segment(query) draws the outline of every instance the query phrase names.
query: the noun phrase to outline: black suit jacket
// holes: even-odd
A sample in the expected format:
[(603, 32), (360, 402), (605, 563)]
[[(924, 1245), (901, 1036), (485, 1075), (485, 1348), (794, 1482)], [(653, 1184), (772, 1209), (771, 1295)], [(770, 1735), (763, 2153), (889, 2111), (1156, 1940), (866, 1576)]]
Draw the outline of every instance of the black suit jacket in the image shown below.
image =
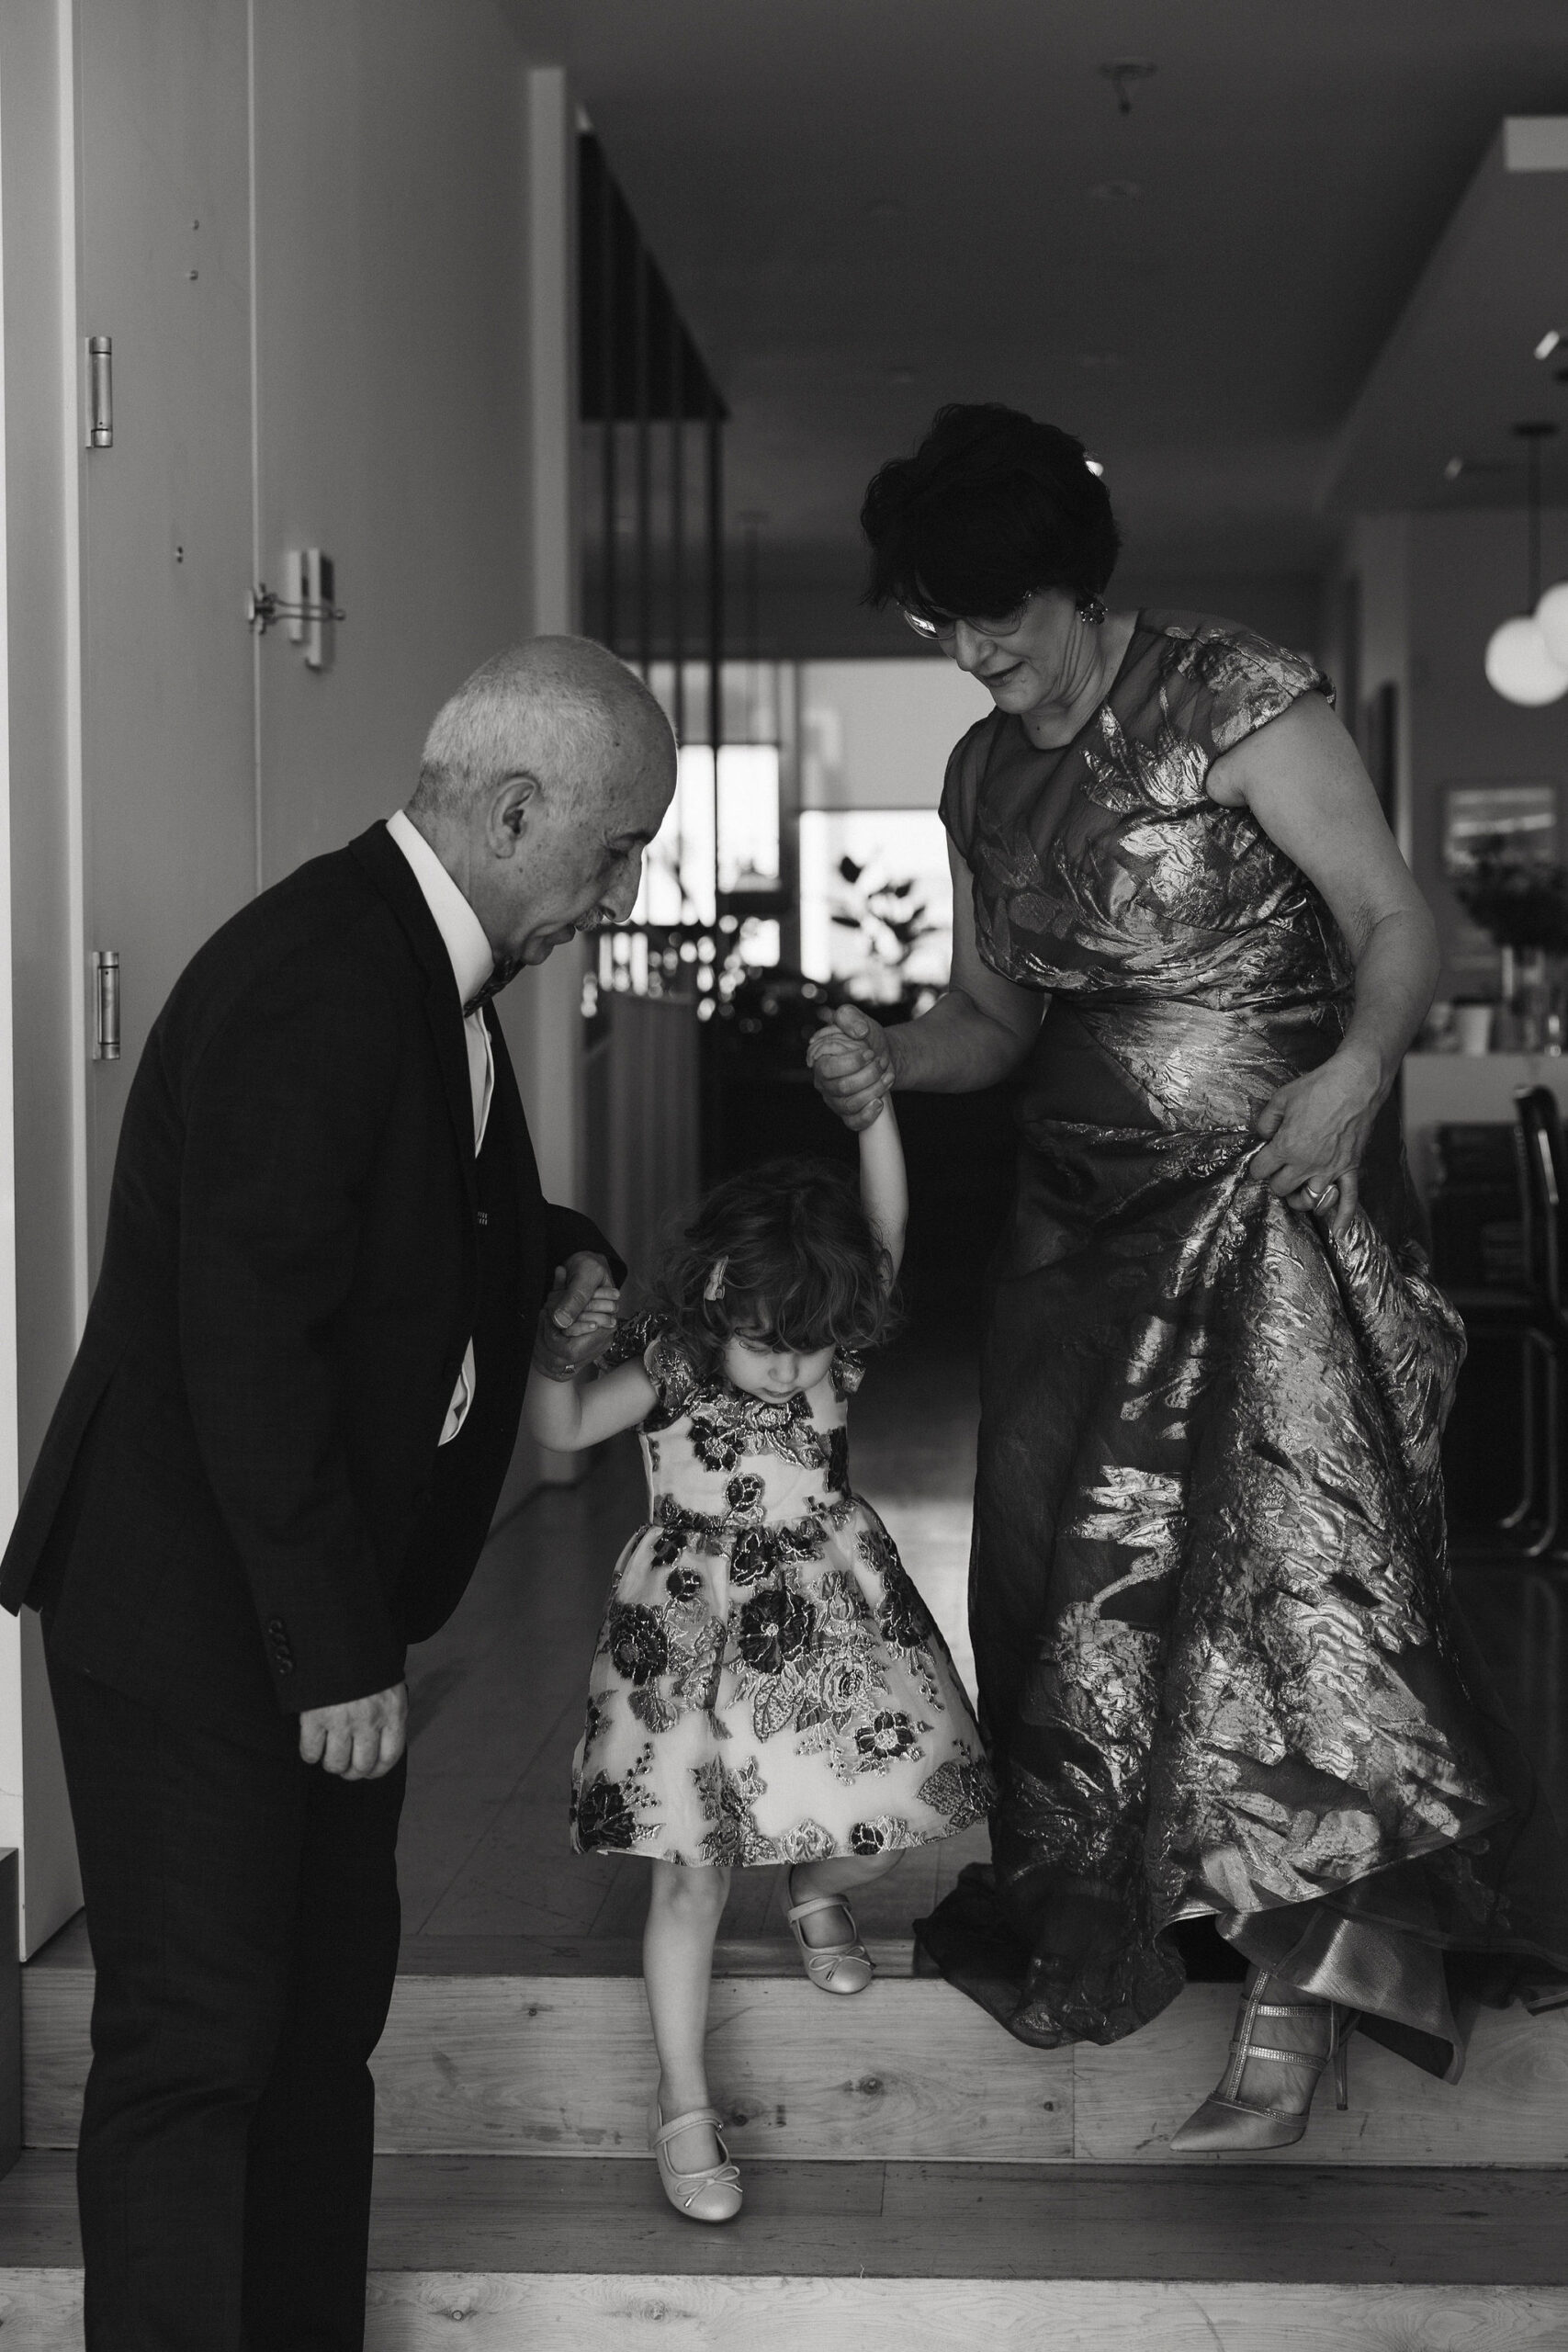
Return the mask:
[[(157, 1021), (130, 1091), (111, 1191), (103, 1266), (79, 1351), (38, 1459), (0, 1572), (0, 1602), (44, 1606), (56, 1655), (90, 1674), (271, 1746), (292, 1737), (288, 1714), (389, 1688), (402, 1677), (406, 1642), (434, 1631), (457, 1603), (481, 1549), (515, 1438), (535, 1320), (556, 1265), (579, 1248), (609, 1251), (588, 1219), (544, 1203), (516, 1083), (491, 1010), (495, 1083), (484, 1151), (477, 1165), (462, 1012), (447, 952), (406, 859), (380, 823), (344, 850), (311, 862), (238, 913), (191, 961)], [(445, 1449), (437, 1442), (469, 1335), (477, 1346), (477, 1399), (462, 1432)]]

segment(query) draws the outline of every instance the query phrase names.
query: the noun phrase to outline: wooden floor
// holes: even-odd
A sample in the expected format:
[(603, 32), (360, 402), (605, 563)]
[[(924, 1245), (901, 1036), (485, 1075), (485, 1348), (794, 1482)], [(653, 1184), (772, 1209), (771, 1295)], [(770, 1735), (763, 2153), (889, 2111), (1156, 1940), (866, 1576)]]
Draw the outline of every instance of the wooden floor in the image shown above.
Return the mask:
[[(646, 1905), (647, 1864), (636, 1858), (576, 1858), (566, 1842), (567, 1792), (590, 1663), (612, 1565), (645, 1507), (636, 1443), (628, 1438), (607, 1449), (581, 1487), (538, 1495), (491, 1543), (470, 1592), (451, 1625), (414, 1655), (412, 1770), (401, 1845), (405, 1935), (423, 1955), (447, 1941), (513, 1936), (581, 1948), (599, 1943), (633, 1955)], [(852, 1415), (852, 1476), (883, 1513), (973, 1688), (964, 1602), (977, 1399), (976, 1351), (968, 1332), (950, 1326), (936, 1337), (907, 1340), (874, 1359)], [(1568, 1821), (1568, 1570), (1533, 1568), (1461, 1529), (1456, 1538), (1456, 1584), (1475, 1634), (1562, 1821)], [(987, 1851), (982, 1831), (909, 1855), (859, 1903), (860, 1924), (872, 1937), (903, 1938), (966, 1861)], [(784, 1936), (782, 1872), (737, 1872), (724, 1935), (738, 1941)]]
[[(581, 2160), (400, 2158), (379, 2163), (372, 2225), (367, 2352), (765, 2352), (843, 2341), (862, 2352), (948, 2352), (981, 2342), (1001, 2352), (1118, 2352), (1146, 2344), (1159, 2352), (1556, 2352), (1568, 2343), (1568, 2245), (1561, 2227), (1561, 2175), (1382, 2172), (1353, 2181), (1331, 2171), (1047, 2174), (1021, 2165), (748, 2164), (746, 2211), (734, 2226), (706, 2231), (680, 2220), (662, 2200), (650, 2167)], [(81, 2270), (70, 2160), (30, 2153), (0, 2188), (0, 2335), (29, 2352), (81, 2352)]]
[[(753, 2161), (745, 2165), (746, 2209), (735, 2228), (704, 2229), (687, 2223), (664, 2202), (650, 2163), (633, 2167), (611, 2160), (427, 2156), (378, 2160), (370, 2255), (373, 2270), (899, 2277), (1244, 2280), (1563, 2285), (1568, 2279), (1561, 2172), (1385, 2170), (1356, 2177), (1330, 2169), (1258, 2170), (1243, 2176), (1203, 2168), (1049, 2170), (1022, 2165), (855, 2165)], [(0, 2185), (0, 2260), (12, 2267), (71, 2267), (81, 2260), (71, 2158), (31, 2151)]]
[[(1170, 2135), (1217, 2079), (1231, 2030), (1235, 1993), (1224, 1984), (1193, 1984), (1140, 2034), (1109, 2048), (1025, 2049), (999, 2031), (983, 2011), (937, 1979), (909, 1977), (907, 1964), (852, 2002), (825, 1999), (800, 1973), (722, 1973), (714, 1983), (707, 2052), (714, 2094), (737, 2157), (878, 2164), (882, 2161), (1171, 2167)], [(536, 1973), (517, 1969), (503, 1973), (400, 1974), (375, 2062), (378, 2148), (389, 2154), (604, 2157), (646, 2165), (648, 2105), (654, 2070), (642, 1984), (631, 1974)], [(1463, 2082), (1456, 2090), (1369, 2041), (1353, 2044), (1347, 2110), (1320, 2097), (1305, 2140), (1268, 2158), (1269, 2167), (1568, 2168), (1568, 2010), (1532, 2018), (1518, 2007), (1477, 2019)], [(53, 1964), (28, 1970), (25, 1994), (24, 2139), (29, 2147), (63, 2150), (75, 2144), (88, 2061), (91, 1970)]]

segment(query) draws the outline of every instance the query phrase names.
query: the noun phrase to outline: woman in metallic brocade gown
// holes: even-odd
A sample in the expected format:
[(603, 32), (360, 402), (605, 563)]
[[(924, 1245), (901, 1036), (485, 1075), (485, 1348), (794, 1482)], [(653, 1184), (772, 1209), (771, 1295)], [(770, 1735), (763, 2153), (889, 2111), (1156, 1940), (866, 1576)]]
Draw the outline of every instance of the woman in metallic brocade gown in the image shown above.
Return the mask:
[(1021, 1069), (1017, 1204), (990, 1271), (970, 1595), (982, 1723), (1000, 1787), (990, 1866), (974, 1868), (917, 1932), (928, 1960), (1029, 2044), (1117, 2041), (1159, 2013), (1184, 1982), (1173, 1929), (1206, 1916), (1250, 1965), (1226, 2072), (1172, 2144), (1191, 2151), (1278, 2147), (1302, 2136), (1315, 2082), (1354, 2026), (1454, 2080), (1475, 2003), (1557, 1995), (1568, 1980), (1568, 1905), (1558, 1835), (1474, 1658), (1447, 1584), (1438, 1442), (1463, 1332), (1425, 1271), (1392, 1090), (1437, 978), (1435, 930), (1314, 665), (1223, 620), (1103, 605), (1119, 541), (1104, 486), (1073, 438), (1000, 407), (947, 408), (915, 457), (886, 466), (867, 494), (873, 593), (988, 687), (996, 707), (953, 752), (942, 802), (955, 878), (953, 988), (923, 1019), (887, 1032), (852, 1007), (812, 1045), (818, 1088), (852, 1126), (889, 1087), (963, 1092)]

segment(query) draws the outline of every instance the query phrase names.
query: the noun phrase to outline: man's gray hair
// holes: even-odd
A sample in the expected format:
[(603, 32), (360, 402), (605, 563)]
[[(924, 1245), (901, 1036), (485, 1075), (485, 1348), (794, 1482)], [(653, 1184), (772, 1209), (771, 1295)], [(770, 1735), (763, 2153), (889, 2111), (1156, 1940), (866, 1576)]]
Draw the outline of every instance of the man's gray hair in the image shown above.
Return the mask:
[(426, 739), (412, 809), (446, 817), (466, 811), (519, 769), (539, 769), (546, 783), (562, 776), (585, 781), (603, 769), (632, 733), (654, 733), (673, 746), (668, 720), (655, 697), (629, 668), (602, 646), (585, 638), (538, 637), (494, 655), (480, 665), (438, 711)]

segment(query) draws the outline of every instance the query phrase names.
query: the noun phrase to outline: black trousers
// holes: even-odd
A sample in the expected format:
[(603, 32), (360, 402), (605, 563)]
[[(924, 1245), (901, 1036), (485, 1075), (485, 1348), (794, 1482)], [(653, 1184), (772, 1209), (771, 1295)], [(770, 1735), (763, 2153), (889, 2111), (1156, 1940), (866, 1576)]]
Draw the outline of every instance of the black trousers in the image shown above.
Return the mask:
[(87, 2352), (362, 2352), (375, 2096), (368, 2066), (389, 2006), (400, 1932), (394, 1853), (406, 1767), (378, 1781), (345, 1784), (283, 1752), (272, 1755), (189, 1726), (51, 1658), (51, 1677), (80, 1854), (96, 1983), (77, 2177), (86, 2269)]

